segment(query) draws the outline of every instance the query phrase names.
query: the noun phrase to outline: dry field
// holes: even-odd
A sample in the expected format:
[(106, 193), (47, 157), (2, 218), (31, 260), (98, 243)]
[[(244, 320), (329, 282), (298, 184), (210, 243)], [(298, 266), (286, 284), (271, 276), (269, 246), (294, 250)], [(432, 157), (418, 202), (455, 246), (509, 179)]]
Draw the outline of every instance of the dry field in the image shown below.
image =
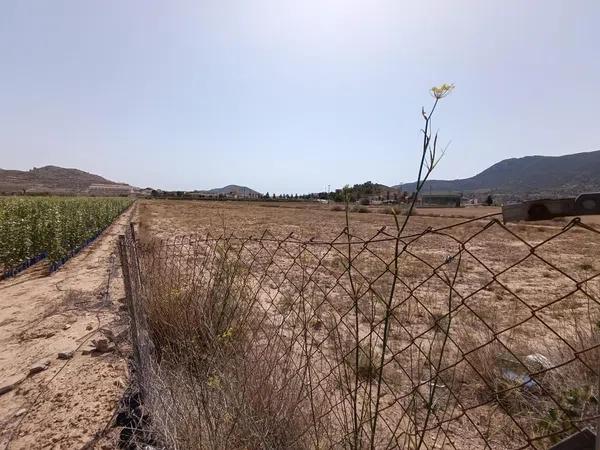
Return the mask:
[[(335, 237), (345, 226), (345, 212), (332, 209), (344, 208), (334, 204), (328, 205), (309, 202), (247, 202), (185, 201), (162, 201), (145, 201), (140, 204), (141, 226), (150, 228), (153, 235), (167, 238), (174, 235), (215, 233), (219, 234), (230, 232), (258, 235), (268, 229), (282, 238), (292, 232), (306, 239), (313, 237), (326, 238)], [(428, 226), (444, 226), (472, 218), (501, 212), (499, 207), (479, 207), (477, 208), (429, 208), (417, 210), (417, 215), (411, 223), (410, 229), (419, 231)], [(394, 220), (384, 206), (369, 206), (369, 214), (352, 213), (352, 222), (358, 234), (365, 236), (376, 232), (383, 226), (394, 227)]]
[[(350, 213), (350, 232), (345, 232), (346, 214), (321, 204), (164, 201), (144, 201), (139, 206), (139, 233), (145, 245), (140, 251), (142, 285), (150, 295), (147, 309), (150, 334), (161, 356), (154, 372), (161, 387), (152, 396), (163, 439), (188, 449), (180, 436), (206, 434), (213, 438), (198, 448), (241, 448), (255, 445), (320, 448), (542, 448), (591, 423), (598, 412), (598, 389), (600, 330), (600, 230), (562, 221), (502, 226), (496, 208), (419, 209), (399, 238), (393, 216), (381, 207), (369, 207), (369, 213)], [(239, 400), (239, 385), (261, 385), (261, 398), (278, 399), (267, 407), (252, 396), (252, 411), (262, 419), (245, 422), (245, 434), (233, 436), (227, 421), (240, 422), (230, 409), (232, 397)], [(204, 374), (208, 388), (190, 382), (189, 371), (200, 370), (188, 351), (181, 353), (181, 342), (194, 342), (195, 357), (212, 370)], [(165, 411), (185, 394), (172, 387), (183, 384), (203, 400), (180, 411)], [(214, 299), (216, 286), (227, 285), (227, 295), (218, 298), (231, 309), (214, 314), (214, 301), (198, 306), (198, 298)], [(208, 408), (212, 420), (203, 425), (189, 417)], [(251, 365), (252, 370), (239, 379), (239, 368)], [(285, 429), (287, 433), (264, 437), (275, 429)], [(235, 361), (235, 368), (222, 366), (225, 359)], [(204, 353), (196, 349), (205, 345), (213, 349)], [(294, 400), (278, 396), (292, 391)], [(232, 292), (236, 293), (235, 307), (230, 306)], [(263, 429), (253, 429), (257, 422), (265, 424)], [(209, 327), (201, 317), (212, 317)], [(205, 328), (200, 340), (197, 329)]]
[[(231, 232), (258, 235), (268, 230), (281, 237), (293, 232), (299, 236), (308, 239), (312, 237), (327, 238), (335, 237), (345, 226), (345, 215), (342, 207), (334, 204), (328, 205), (309, 202), (247, 202), (185, 201), (143, 201), (140, 206), (142, 216), (140, 223), (142, 227), (150, 227), (153, 236), (167, 238), (175, 235), (194, 234), (220, 234)], [(481, 206), (460, 208), (416, 208), (416, 216), (412, 218), (407, 232), (419, 232), (428, 227), (437, 228), (459, 223), (465, 220), (496, 214), (501, 220), (501, 208)], [(369, 206), (367, 214), (352, 212), (352, 225), (358, 235), (367, 236), (378, 231), (382, 226), (394, 228), (394, 221), (387, 206)], [(571, 218), (565, 218), (551, 221), (511, 225), (510, 228), (522, 231), (524, 238), (540, 239), (540, 229), (550, 227), (555, 231), (566, 224)], [(600, 216), (589, 216), (584, 218), (583, 222), (595, 227), (600, 226)]]

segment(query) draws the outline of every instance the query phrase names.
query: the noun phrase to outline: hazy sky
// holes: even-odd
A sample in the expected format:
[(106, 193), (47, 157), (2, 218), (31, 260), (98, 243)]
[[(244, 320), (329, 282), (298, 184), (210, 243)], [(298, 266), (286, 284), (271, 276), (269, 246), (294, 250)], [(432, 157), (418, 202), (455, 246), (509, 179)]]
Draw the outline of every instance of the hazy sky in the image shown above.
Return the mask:
[(421, 106), (430, 104), (429, 87), (444, 82), (456, 83), (456, 91), (442, 103), (435, 123), (443, 142), (453, 141), (434, 178), (458, 178), (470, 176), (503, 158), (534, 154), (555, 155), (600, 149), (600, 1), (432, 1), (368, 0), (126, 1), (0, 0), (0, 168), (26, 169), (49, 164), (75, 167), (134, 185), (178, 189), (211, 188), (237, 182), (262, 191), (300, 193), (369, 180), (390, 184), (414, 180), (420, 144)]

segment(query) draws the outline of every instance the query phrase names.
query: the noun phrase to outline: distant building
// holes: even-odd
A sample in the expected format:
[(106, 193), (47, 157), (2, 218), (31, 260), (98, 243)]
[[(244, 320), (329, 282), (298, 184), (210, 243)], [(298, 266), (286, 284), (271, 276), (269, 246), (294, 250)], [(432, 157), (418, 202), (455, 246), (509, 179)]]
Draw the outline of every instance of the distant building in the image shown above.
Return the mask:
[(151, 197), (152, 195), (153, 189), (151, 188), (143, 188), (145, 189), (140, 189), (136, 191), (135, 192), (137, 196), (144, 197)]
[(134, 193), (134, 189), (132, 186), (125, 184), (91, 184), (87, 190), (87, 193), (93, 196), (117, 196), (130, 195)]
[(422, 194), (419, 204), (423, 207), (461, 207), (462, 194), (445, 194), (441, 193), (439, 194)]
[(262, 195), (254, 191), (249, 191), (243, 188), (238, 189), (236, 188), (229, 189), (218, 189), (211, 191), (190, 191), (184, 193), (184, 197), (190, 198), (203, 199), (242, 199), (246, 198), (257, 199), (262, 197)]

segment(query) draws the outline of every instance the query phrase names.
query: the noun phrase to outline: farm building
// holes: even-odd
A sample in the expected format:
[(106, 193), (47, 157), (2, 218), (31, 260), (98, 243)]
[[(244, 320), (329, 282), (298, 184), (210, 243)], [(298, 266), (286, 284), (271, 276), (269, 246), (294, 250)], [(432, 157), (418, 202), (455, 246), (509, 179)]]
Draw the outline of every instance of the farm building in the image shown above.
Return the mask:
[(88, 194), (92, 195), (101, 196), (120, 196), (133, 194), (134, 190), (132, 186), (125, 184), (91, 184), (87, 190)]
[(419, 204), (423, 207), (461, 207), (462, 194), (422, 194)]

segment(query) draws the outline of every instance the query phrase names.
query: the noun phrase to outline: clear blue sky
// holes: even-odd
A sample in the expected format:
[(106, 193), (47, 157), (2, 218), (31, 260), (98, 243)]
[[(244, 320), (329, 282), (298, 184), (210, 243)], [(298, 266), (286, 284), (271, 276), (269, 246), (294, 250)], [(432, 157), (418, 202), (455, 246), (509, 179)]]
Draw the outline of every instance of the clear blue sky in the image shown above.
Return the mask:
[(0, 0), (0, 168), (26, 169), (49, 164), (79, 168), (130, 184), (175, 189), (211, 188), (236, 183), (271, 192), (309, 192), (369, 180), (390, 184), (414, 180), (419, 148), (420, 107), (430, 103), (428, 88), (442, 82), (456, 83), (456, 91), (442, 103), (436, 123), (443, 142), (453, 141), (434, 178), (458, 178), (470, 176), (503, 158), (534, 154), (555, 155), (600, 149), (600, 1), (453, 1), (303, 0), (191, 1), (113, 0), (91, 1)]

